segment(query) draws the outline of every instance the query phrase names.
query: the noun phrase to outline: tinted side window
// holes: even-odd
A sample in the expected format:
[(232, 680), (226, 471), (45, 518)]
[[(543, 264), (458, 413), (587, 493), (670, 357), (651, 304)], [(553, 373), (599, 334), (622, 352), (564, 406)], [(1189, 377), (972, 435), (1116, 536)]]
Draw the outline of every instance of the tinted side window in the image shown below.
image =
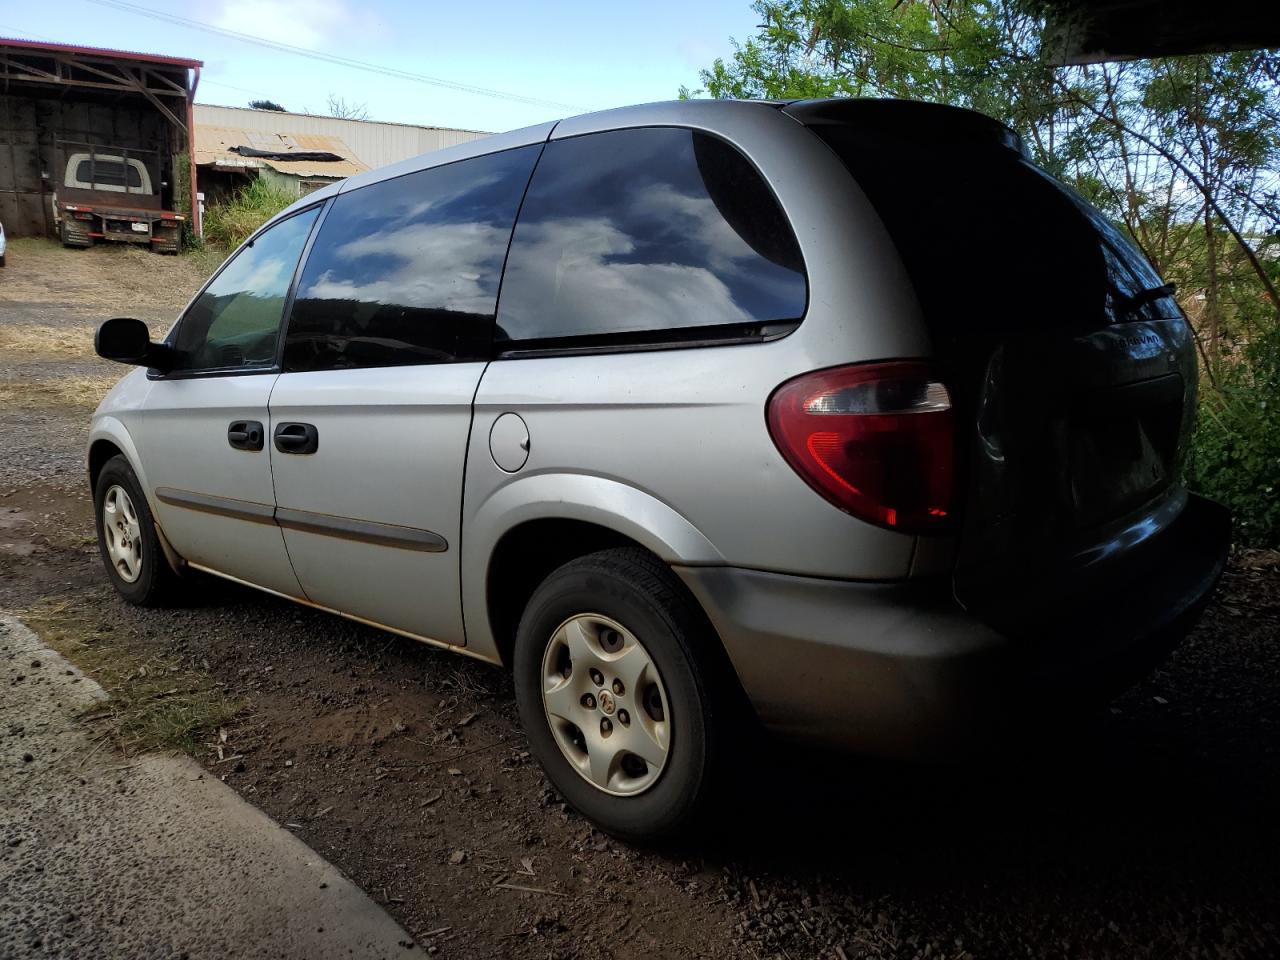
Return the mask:
[(548, 143), (529, 188), (513, 238), (504, 280), (496, 337), (510, 341), (629, 334), (731, 324), (757, 324), (800, 319), (806, 306), (806, 281), (798, 245), (788, 222), (763, 178), (735, 148), (716, 137), (682, 128), (641, 128), (590, 135)]
[(456, 361), (487, 357), (491, 341), (495, 306), (503, 263), (518, 205), (541, 147), (534, 145), (437, 167), (354, 190), (335, 198), (304, 266), (286, 337), (284, 368), (287, 372)]
[(274, 365), (284, 304), (304, 245), (318, 213), (318, 207), (300, 213), (277, 224), (240, 249), (191, 306), (178, 326), (174, 346), (178, 352), (180, 370), (228, 369)]

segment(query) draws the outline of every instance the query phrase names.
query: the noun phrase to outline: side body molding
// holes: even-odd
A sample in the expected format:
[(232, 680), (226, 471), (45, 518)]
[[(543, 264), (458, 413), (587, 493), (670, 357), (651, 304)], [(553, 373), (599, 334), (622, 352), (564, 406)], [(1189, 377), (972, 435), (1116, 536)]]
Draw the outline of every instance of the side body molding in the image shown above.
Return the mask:
[(649, 493), (616, 480), (592, 475), (557, 472), (520, 476), (498, 488), (472, 512), (465, 510), (461, 586), (468, 651), (498, 663), (500, 656), (488, 614), (487, 593), (488, 568), (493, 552), (503, 536), (523, 523), (542, 519), (569, 519), (593, 523), (635, 540), (665, 561), (686, 566), (723, 565), (725, 560), (715, 546), (681, 514)]

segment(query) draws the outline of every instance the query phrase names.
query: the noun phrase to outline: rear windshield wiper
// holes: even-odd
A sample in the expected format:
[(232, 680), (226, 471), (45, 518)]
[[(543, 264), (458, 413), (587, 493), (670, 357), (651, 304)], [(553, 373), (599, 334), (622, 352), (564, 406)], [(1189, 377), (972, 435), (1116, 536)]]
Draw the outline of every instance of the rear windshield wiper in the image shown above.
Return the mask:
[(1121, 295), (1121, 299), (1125, 307), (1131, 310), (1136, 309), (1149, 303), (1167, 297), (1173, 296), (1176, 291), (1176, 284), (1169, 282), (1161, 285), (1141, 290), (1133, 294)]

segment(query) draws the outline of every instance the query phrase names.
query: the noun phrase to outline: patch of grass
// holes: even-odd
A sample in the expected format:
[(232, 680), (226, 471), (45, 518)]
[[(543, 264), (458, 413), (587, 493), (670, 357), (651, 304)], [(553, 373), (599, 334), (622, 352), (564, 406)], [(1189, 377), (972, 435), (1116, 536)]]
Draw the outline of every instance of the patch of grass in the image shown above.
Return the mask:
[(85, 359), (93, 356), (93, 331), (82, 327), (62, 326), (43, 324), (0, 324), (0, 352), (9, 357), (60, 359)]
[(197, 247), (192, 247), (185, 250), (182, 255), (183, 259), (191, 264), (194, 269), (201, 275), (206, 277), (210, 275), (226, 260), (229, 255), (228, 251), (220, 246), (206, 242)]
[(236, 248), (267, 220), (299, 198), (261, 177), (255, 177), (229, 200), (208, 206), (205, 213), (204, 230), (206, 243), (230, 250)]
[(86, 709), (81, 717), (126, 756), (158, 750), (180, 750), (193, 755), (207, 753), (207, 744), (217, 739), (219, 728), (232, 721), (244, 706), (228, 697), (207, 675), (185, 668), (178, 659), (133, 648), (113, 631), (92, 630), (77, 611), (78, 603), (73, 599), (46, 602), (20, 615), (50, 646), (75, 663), (105, 689), (110, 698)]
[(1228, 506), (1234, 515), (1236, 540), (1252, 547), (1280, 547), (1280, 327), (1261, 335), (1246, 347), (1241, 357), (1222, 370), (1217, 390), (1203, 383), (1193, 444), (1186, 468), (1190, 487)]
[(70, 375), (48, 379), (0, 380), (0, 405), (22, 408), (30, 408), (57, 405), (94, 409), (110, 389), (119, 381), (122, 374), (113, 376), (99, 375)]
[[(95, 327), (91, 325), (82, 326), (29, 323), (0, 323), (0, 355), (18, 359), (76, 360), (91, 359), (95, 357), (94, 344)], [(152, 340), (162, 339), (167, 328), (161, 324), (150, 324)]]
[(58, 241), (42, 237), (9, 237), (7, 243), (7, 251), (26, 253), (36, 251), (42, 251), (60, 246)]

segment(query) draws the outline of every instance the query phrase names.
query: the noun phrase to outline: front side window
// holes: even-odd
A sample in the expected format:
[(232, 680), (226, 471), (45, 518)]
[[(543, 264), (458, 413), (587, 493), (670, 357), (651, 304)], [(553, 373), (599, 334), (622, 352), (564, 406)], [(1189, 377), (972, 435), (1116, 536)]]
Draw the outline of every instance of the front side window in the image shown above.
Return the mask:
[(502, 265), (520, 201), (541, 148), (535, 145), (455, 162), (356, 189), (335, 198), (304, 266), (288, 327), (284, 355), (284, 372), (433, 363), (480, 359), (488, 356)]
[(317, 206), (276, 224), (240, 250), (194, 302), (179, 324), (173, 345), (178, 352), (178, 370), (230, 370), (274, 365), (284, 306), (296, 267), (319, 210)]
[(779, 323), (801, 319), (806, 305), (806, 279), (795, 235), (764, 179), (737, 149), (712, 135), (680, 128), (639, 128), (581, 136), (548, 144), (529, 188), (512, 241), (498, 317), (497, 339), (511, 345), (569, 338), (661, 340), (663, 331)]

